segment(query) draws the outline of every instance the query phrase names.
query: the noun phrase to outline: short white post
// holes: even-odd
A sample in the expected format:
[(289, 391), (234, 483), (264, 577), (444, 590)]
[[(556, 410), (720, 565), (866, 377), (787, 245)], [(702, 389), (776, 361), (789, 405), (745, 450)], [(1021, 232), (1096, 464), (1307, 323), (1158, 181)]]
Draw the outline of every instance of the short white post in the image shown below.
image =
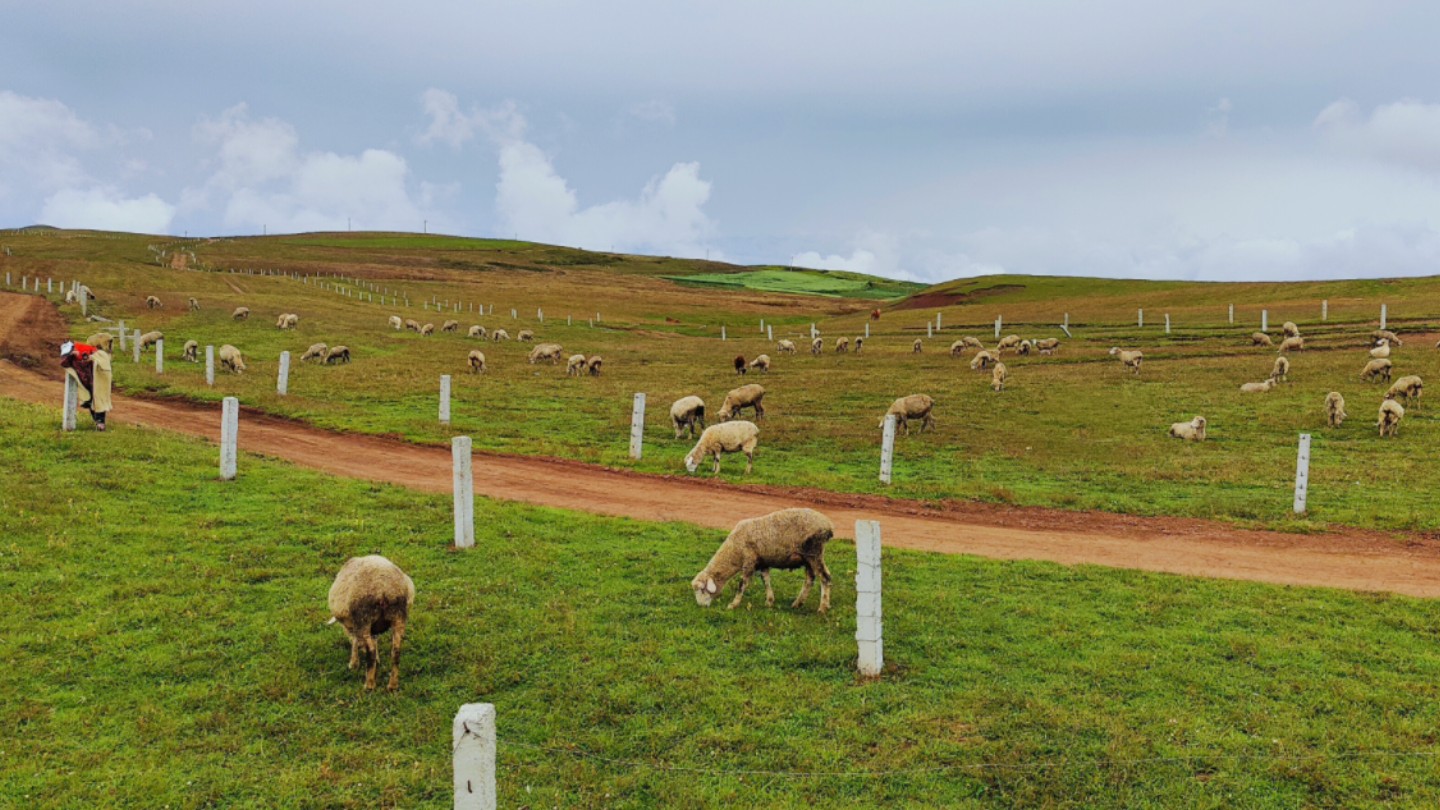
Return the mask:
[(1328, 321), (1328, 299), (1324, 299), (1326, 300), (1322, 300), (1322, 321)]
[(543, 309), (537, 308), (537, 320), (543, 324), (544, 318)]
[(1262, 332), (1268, 332), (1268, 310), (1262, 310), (1261, 329)]
[(518, 319), (517, 309), (513, 308), (511, 309), (512, 319)]
[(867, 340), (870, 336), (870, 323), (867, 321), (864, 326), (864, 333)]
[[(767, 336), (767, 340), (773, 341), (773, 326), (767, 324), (766, 330)], [(868, 332), (868, 325), (867, 327), (867, 334)]]
[(639, 392), (634, 395), (632, 413), (629, 454), (632, 459), (638, 460), (642, 458), (645, 401), (646, 397), (645, 393)]
[(155, 372), (158, 374), (164, 374), (164, 341), (163, 338), (156, 341), (155, 348)]
[(722, 341), (727, 340), (727, 335), (726, 328), (723, 324), (721, 327), (721, 337)]
[[(595, 314), (594, 321), (598, 323), (602, 322), (601, 313), (597, 311)], [(493, 311), (493, 306), (492, 309)]]
[(125, 328), (125, 322), (120, 319), (118, 329), (119, 345), (120, 351), (125, 351), (127, 346), (127, 332)]
[(53, 281), (51, 277), (47, 277), (47, 293), (53, 293)]
[(882, 450), (879, 480), (886, 485), (891, 483), (893, 463), (893, 449), (897, 417), (893, 414), (888, 414), (885, 418), (882, 437)]
[(881, 530), (878, 521), (861, 521), (855, 523), (857, 562), (856, 576), (857, 620), (856, 638), (858, 646), (857, 667), (860, 675), (867, 677), (878, 676), (883, 668), (881, 546)]
[(237, 440), (238, 428), (238, 399), (234, 397), (224, 397), (222, 404), (222, 417), (220, 447), (220, 480), (235, 480), (237, 472), (238, 444)]
[(454, 719), (452, 731), (454, 810), (497, 810), (495, 770), (496, 766), (496, 715), (494, 705), (486, 703), (462, 704)]
[(573, 316), (569, 315), (567, 315), (567, 326), (569, 326), (573, 325)]
[(1068, 338), (1073, 338), (1068, 325), (1062, 324), (1060, 327), (1061, 329)]
[(928, 321), (927, 322), (927, 338), (933, 338), (933, 323)]
[(140, 343), (141, 333), (138, 328), (133, 331), (132, 336), (133, 340), (132, 345), (134, 361), (137, 365), (140, 361), (141, 349)]
[(943, 328), (942, 325), (943, 313), (937, 311), (935, 319), (935, 325), (937, 330), (941, 330)]
[(759, 320), (759, 327), (762, 334), (766, 332), (766, 325), (763, 318)]
[(440, 379), (439, 418), (440, 423), (449, 425), (451, 416), (450, 400), (451, 386), (451, 375), (442, 375)]
[(206, 345), (206, 351), (205, 372), (206, 384), (210, 386), (214, 386), (215, 372), (215, 350), (213, 345)]
[(279, 366), (277, 378), (277, 394), (284, 396), (288, 394), (288, 377), (290, 369), (290, 351), (281, 351), (279, 358)]
[(79, 384), (77, 378), (66, 372), (65, 379), (62, 420), (62, 430), (67, 431), (74, 431), (76, 427), (78, 404)]
[(1381, 304), (1380, 319), (1380, 329), (1383, 330), (1387, 329), (1387, 311), (1388, 309), (1386, 304)]
[(1002, 329), (1002, 316), (997, 316), (995, 323), (994, 334), (997, 341), (1000, 337)]
[(810, 325), (810, 337), (812, 341), (817, 335), (817, 329), (813, 321)]
[(6, 280), (5, 282), (7, 287), (12, 285), (12, 279), (11, 275), (8, 271), (6, 274)]
[(1308, 492), (1308, 469), (1310, 458), (1310, 446), (1311, 438), (1310, 434), (1300, 434), (1293, 510), (1297, 514), (1304, 514), (1306, 510), (1306, 504)]
[(1230, 303), (1229, 308), (1229, 322), (1232, 326), (1234, 323), (1234, 305)]
[(82, 316), (88, 316), (88, 297), (87, 288), (81, 285), (78, 297), (81, 306)]
[(1137, 310), (1137, 325), (1139, 328), (1143, 328), (1144, 324), (1143, 308)]
[(468, 436), (457, 436), (452, 438), (452, 456), (454, 511), (454, 545), (458, 548), (472, 548), (475, 544), (474, 519), (474, 491), (472, 465), (472, 439)]
[(1068, 329), (1069, 323), (1069, 316), (1068, 312), (1064, 313), (1064, 317), (1062, 323), (1064, 328)]
[(1165, 333), (1170, 335), (1171, 331), (1171, 325), (1170, 316), (1167, 312), (1165, 315)]

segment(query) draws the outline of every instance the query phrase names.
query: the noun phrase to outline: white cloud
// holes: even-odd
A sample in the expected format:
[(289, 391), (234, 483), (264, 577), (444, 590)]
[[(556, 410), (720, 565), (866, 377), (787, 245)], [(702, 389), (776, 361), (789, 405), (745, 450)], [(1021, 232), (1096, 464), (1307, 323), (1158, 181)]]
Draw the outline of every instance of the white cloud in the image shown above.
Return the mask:
[(644, 122), (660, 124), (673, 127), (677, 121), (676, 113), (672, 105), (657, 99), (652, 99), (630, 105), (626, 111), (627, 115)]
[(195, 128), (195, 133), (204, 142), (218, 144), (219, 167), (209, 182), (224, 189), (235, 189), (284, 177), (294, 172), (297, 164), (298, 135), (290, 124), (275, 118), (251, 120), (245, 102), (224, 110), (217, 119), (202, 118)]
[(153, 194), (132, 198), (125, 197), (121, 191), (111, 187), (97, 187), (86, 190), (64, 189), (50, 196), (44, 203), (40, 221), (45, 224), (63, 228), (74, 228), (158, 234), (167, 232), (175, 212), (175, 207)]
[(1386, 160), (1401, 165), (1431, 171), (1440, 171), (1440, 104), (1428, 104), (1411, 98), (1377, 106), (1366, 119), (1358, 104), (1348, 99), (1341, 99), (1327, 106), (1314, 120), (1313, 126), (1343, 148)]
[(89, 177), (74, 152), (94, 149), (106, 141), (99, 131), (60, 101), (23, 96), (9, 91), (0, 91), (0, 196), (24, 189), (38, 189), (43, 193), (85, 183)]
[(473, 137), (475, 128), (472, 116), (460, 111), (457, 97), (452, 93), (435, 88), (430, 88), (422, 93), (421, 100), (422, 107), (430, 120), (427, 130), (415, 138), (420, 145), (428, 145), (437, 141), (448, 143), (453, 148), (457, 148)]
[(899, 240), (893, 235), (876, 231), (864, 230), (855, 238), (852, 252), (848, 256), (837, 254), (822, 255), (817, 251), (807, 251), (793, 255), (787, 263), (791, 266), (827, 270), (841, 270), (893, 278), (913, 278), (914, 274), (901, 269)]
[(1215, 106), (1207, 108), (1207, 123), (1205, 134), (1209, 137), (1220, 139), (1226, 138), (1228, 134), (1229, 116), (1232, 109), (1232, 103), (1228, 97), (1222, 97)]

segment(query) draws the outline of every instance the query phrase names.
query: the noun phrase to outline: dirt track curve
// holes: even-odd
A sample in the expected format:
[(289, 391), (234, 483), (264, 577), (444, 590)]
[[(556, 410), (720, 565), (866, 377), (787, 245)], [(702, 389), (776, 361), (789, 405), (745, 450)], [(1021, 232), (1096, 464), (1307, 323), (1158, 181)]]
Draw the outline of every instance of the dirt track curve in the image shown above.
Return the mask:
[[(956, 503), (933, 504), (808, 490), (729, 485), (706, 479), (650, 476), (561, 460), (476, 454), (476, 493), (489, 497), (652, 521), (679, 521), (726, 530), (738, 520), (788, 506), (812, 506), (833, 518), (842, 537), (851, 537), (855, 519), (880, 519), (887, 546), (1006, 559), (1030, 559), (1276, 583), (1391, 592), (1424, 597), (1440, 596), (1440, 541), (1357, 532), (1304, 535), (1248, 531), (1205, 520), (1132, 517), (1108, 514)], [(450, 449), (322, 430), (258, 413), (242, 413), (239, 448), (333, 474), (443, 493), (451, 491)], [(58, 407), (63, 393), (57, 365), (46, 373), (22, 368), (9, 360), (25, 358), (46, 368), (65, 329), (53, 307), (39, 297), (0, 293), (0, 358), (0, 396)], [(218, 441), (219, 406), (117, 397), (112, 421), (172, 431)]]

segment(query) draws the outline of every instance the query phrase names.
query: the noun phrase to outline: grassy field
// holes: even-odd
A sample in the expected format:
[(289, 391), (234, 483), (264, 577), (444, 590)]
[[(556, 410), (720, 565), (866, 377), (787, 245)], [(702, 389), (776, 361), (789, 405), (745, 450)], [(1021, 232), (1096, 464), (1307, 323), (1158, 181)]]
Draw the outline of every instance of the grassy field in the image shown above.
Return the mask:
[[(689, 442), (674, 439), (664, 416), (671, 400), (696, 392), (715, 410), (737, 382), (761, 382), (770, 393), (753, 482), (930, 499), (951, 498), (1140, 514), (1193, 516), (1304, 530), (1331, 524), (1397, 530), (1440, 530), (1428, 493), (1440, 489), (1440, 469), (1421, 451), (1440, 439), (1430, 405), (1410, 408), (1398, 439), (1380, 441), (1373, 425), (1384, 387), (1357, 379), (1379, 304), (1389, 302), (1391, 325), (1412, 337), (1395, 355), (1396, 373), (1434, 378), (1440, 366), (1432, 335), (1440, 318), (1440, 281), (1433, 279), (1277, 285), (1232, 285), (999, 277), (955, 282), (884, 307), (880, 321), (867, 320), (874, 301), (695, 287), (659, 278), (639, 259), (570, 251), (572, 264), (536, 264), (529, 248), (486, 248), (515, 267), (474, 271), (443, 266), (451, 254), (417, 235), (418, 249), (364, 247), (370, 237), (335, 235), (193, 242), (198, 259), (211, 269), (281, 269), (324, 276), (309, 285), (285, 276), (161, 269), (152, 262), (143, 237), (103, 238), (63, 232), (7, 238), (16, 253), (2, 264), (9, 272), (85, 279), (98, 291), (98, 310), (131, 326), (166, 331), (169, 360), (164, 376), (122, 359), (116, 377), (122, 388), (206, 400), (234, 394), (250, 405), (329, 427), (445, 444), (452, 433), (469, 433), (480, 450), (571, 458), (676, 475)], [(605, 357), (605, 375), (597, 379), (565, 379), (562, 367), (525, 363), (527, 344), (479, 342), (454, 333), (425, 338), (385, 328), (391, 312), (438, 324), (448, 317), (516, 332), (525, 327), (573, 352)], [(1002, 395), (989, 391), (989, 377), (946, 355), (947, 344), (964, 333), (991, 341), (995, 313), (1006, 318), (1005, 332), (1066, 341), (1056, 357), (1006, 357), (1012, 379)], [(899, 440), (894, 486), (878, 485), (878, 420), (892, 398), (926, 392), (936, 399), (937, 431)], [(1238, 386), (1267, 376), (1276, 353), (1247, 345), (1264, 306), (1274, 334), (1284, 319), (1297, 320), (1307, 336), (1307, 351), (1294, 355), (1291, 381), (1267, 396), (1240, 395)], [(237, 345), (249, 356), (250, 373), (205, 386), (201, 367), (176, 361), (182, 342)], [(297, 356), (312, 342), (347, 343), (356, 359), (349, 367), (296, 366), (287, 398), (274, 395), (279, 351)], [(1290, 514), (1297, 435), (1314, 435), (1309, 516), (1298, 520)], [(813, 321), (827, 338), (824, 356), (780, 356), (759, 330), (760, 319), (802, 345)], [(638, 464), (626, 458), (630, 402), (635, 391), (648, 393), (647, 456)], [(1165, 436), (1167, 426), (1197, 414), (1209, 418), (1211, 442), (1183, 445)], [(454, 423), (445, 429), (435, 419), (439, 375), (455, 374)], [(1330, 389), (1344, 394), (1352, 418), (1340, 429), (1325, 428), (1321, 402)], [(1106, 352), (1114, 345), (1143, 348), (1148, 359), (1139, 379), (1125, 373)], [(773, 373), (736, 380), (730, 360), (770, 352)], [(836, 355), (828, 348), (835, 335), (860, 335), (868, 323), (873, 333), (863, 355)], [(411, 306), (380, 305), (342, 294), (369, 284)], [(909, 346), (939, 312), (945, 327), (915, 356)], [(486, 352), (490, 373), (465, 375), (465, 356), (472, 347)], [(274, 329), (275, 313), (301, 313), (295, 332)], [(242, 303), (256, 312), (248, 323), (231, 322), (228, 312)], [(167, 301), (164, 310), (145, 311), (142, 299), (153, 292)], [(1075, 338), (1067, 339), (1054, 326), (1069, 312)], [(400, 245), (409, 237), (377, 234), (372, 241)], [(192, 294), (205, 306), (193, 315), (182, 304)], [(1236, 300), (1237, 325), (1227, 323), (1226, 300)], [(94, 325), (72, 322), (72, 334), (84, 338)], [(348, 247), (305, 247), (305, 241), (344, 242)], [(1319, 322), (1319, 301), (1327, 297), (1331, 319)], [(1143, 330), (1130, 320), (1141, 306), (1147, 311)], [(741, 466), (731, 463), (721, 475), (738, 480)], [(468, 310), (478, 303), (495, 309), (483, 317)], [(431, 301), (450, 302), (443, 314), (429, 307)], [(1172, 314), (1172, 333), (1163, 333), (1164, 313)]]
[(746, 272), (676, 276), (671, 279), (686, 284), (771, 292), (834, 296), (863, 299), (891, 300), (924, 290), (924, 285), (907, 282), (893, 281), (837, 271), (823, 271), (776, 267)]
[[(687, 586), (723, 535), (678, 525), (655, 525), (477, 501), (478, 548), (448, 552), (449, 499), (324, 476), (245, 456), (237, 482), (217, 482), (213, 446), (132, 428), (59, 434), (55, 412), (9, 403), (0, 413), (0, 590), (9, 616), (0, 644), (7, 676), (0, 680), (0, 804), (19, 807), (448, 807), (451, 717), (462, 702), (496, 703), (500, 727), (499, 788), (503, 807), (847, 806), (1322, 807), (1434, 806), (1440, 797), (1435, 761), (1440, 651), (1435, 603), (1393, 597), (886, 551), (886, 673), (870, 683), (854, 677), (854, 547), (836, 541), (827, 556), (837, 584), (832, 614), (748, 604), (736, 612), (696, 607)], [(326, 626), (325, 591), (344, 558), (383, 552), (413, 575), (419, 590), (397, 693), (364, 694), (339, 630)], [(799, 587), (794, 573), (776, 575), (782, 601)]]

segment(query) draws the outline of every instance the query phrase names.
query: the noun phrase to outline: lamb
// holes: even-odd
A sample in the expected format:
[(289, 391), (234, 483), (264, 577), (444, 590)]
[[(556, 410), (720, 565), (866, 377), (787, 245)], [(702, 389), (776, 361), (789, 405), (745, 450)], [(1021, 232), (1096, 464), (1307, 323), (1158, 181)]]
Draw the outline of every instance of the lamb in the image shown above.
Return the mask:
[(921, 354), (923, 351), (923, 341), (918, 338), (914, 340), (912, 347), (912, 354)]
[(400, 331), (404, 328), (404, 324), (402, 320), (399, 316), (393, 315), (388, 317), (388, 324), (393, 330)]
[(1387, 359), (1391, 354), (1391, 347), (1388, 341), (1382, 340), (1379, 341), (1377, 346), (1369, 351), (1371, 357), (1377, 359)]
[(1008, 371), (1004, 363), (997, 361), (992, 372), (992, 382), (991, 386), (994, 391), (999, 392), (1003, 391), (1004, 385), (1008, 377)]
[(710, 426), (705, 428), (696, 444), (685, 457), (684, 462), (688, 472), (695, 473), (701, 461), (708, 456), (714, 456), (714, 474), (719, 474), (721, 454), (743, 452), (747, 458), (745, 474), (749, 474), (753, 468), (754, 453), (758, 443), (758, 428), (754, 423), (746, 421), (734, 421)]
[(997, 353), (1002, 352), (1006, 349), (1017, 348), (1021, 342), (1021, 338), (1017, 335), (1012, 334), (1001, 339), (997, 345), (996, 349)]
[(738, 591), (728, 607), (733, 609), (739, 606), (753, 574), (758, 572), (766, 585), (766, 607), (774, 607), (775, 596), (770, 577), (770, 570), (791, 570), (804, 567), (807, 580), (790, 607), (799, 609), (807, 600), (814, 581), (819, 576), (821, 595), (818, 613), (824, 614), (829, 610), (831, 575), (823, 560), (824, 546), (834, 535), (833, 523), (822, 514), (807, 508), (791, 508), (740, 521), (730, 533), (701, 572), (694, 577), (691, 584), (697, 604), (708, 607), (730, 579), (740, 576)]
[(835, 344), (835, 353), (847, 353), (849, 350), (849, 338), (845, 336), (841, 336), (836, 339)]
[(1273, 341), (1267, 333), (1257, 331), (1251, 334), (1252, 346), (1274, 347)]
[(1407, 404), (1417, 403), (1423, 392), (1423, 383), (1421, 377), (1414, 375), (1408, 375), (1400, 378), (1394, 382), (1385, 395), (1385, 399), (1404, 399)]
[(300, 356), (300, 362), (312, 361), (323, 362), (328, 348), (327, 344), (322, 342), (313, 344)]
[(1403, 342), (1393, 331), (1378, 329), (1371, 333), (1371, 338), (1377, 342), (1383, 339), (1395, 347), (1398, 348), (1403, 346)]
[(863, 336), (858, 336), (853, 339), (854, 354), (858, 355), (862, 353), (865, 339)]
[(816, 337), (812, 340), (811, 347), (811, 354), (818, 357), (823, 351), (823, 341), (821, 337)]
[(768, 373), (770, 366), (770, 359), (768, 355), (764, 354), (760, 354), (749, 363), (749, 367), (757, 370), (762, 373)]
[(1143, 353), (1138, 350), (1123, 350), (1117, 347), (1113, 347), (1108, 351), (1111, 356), (1117, 356), (1124, 366), (1129, 369), (1137, 376), (1140, 372), (1143, 361)]
[(1361, 373), (1362, 380), (1373, 381), (1377, 378), (1383, 378), (1387, 383), (1391, 379), (1393, 364), (1392, 360), (1381, 358), (1377, 358), (1369, 361), (1363, 369)]
[(1327, 424), (1331, 427), (1339, 427), (1343, 422), (1347, 415), (1345, 412), (1345, 405), (1343, 397), (1339, 392), (1332, 391), (1328, 393), (1325, 399), (1325, 405), (1327, 420)]
[(358, 666), (362, 649), (366, 660), (365, 690), (374, 690), (378, 661), (378, 647), (375, 637), (391, 629), (391, 671), (387, 689), (393, 691), (399, 687), (398, 667), (409, 611), (415, 599), (415, 589), (412, 579), (397, 566), (383, 556), (371, 555), (347, 560), (339, 572), (328, 593), (328, 606), (332, 616), (328, 624), (339, 622), (351, 644), (349, 667), (352, 671)]
[(1275, 387), (1277, 383), (1275, 379), (1271, 378), (1261, 382), (1247, 383), (1240, 385), (1240, 391), (1246, 393), (1266, 393), (1270, 391)]
[(189, 311), (200, 311), (200, 306), (198, 300), (194, 297), (189, 297), (188, 301), (188, 305)]
[(510, 340), (510, 336), (507, 330), (499, 328), (492, 330), (491, 337), (493, 342), (507, 341)]
[(197, 341), (193, 340), (187, 340), (183, 346), (181, 360), (192, 362), (198, 362), (198, 351), (199, 345)]
[(796, 353), (797, 349), (793, 341), (787, 339), (783, 339), (777, 342), (777, 353)]
[(1189, 422), (1173, 423), (1169, 430), (1169, 436), (1188, 441), (1205, 441), (1207, 421), (1205, 417), (1197, 415)]
[(487, 331), (482, 325), (472, 325), (467, 332), (467, 336), (473, 338), (485, 339), (487, 336)]
[(582, 354), (574, 354), (568, 358), (566, 376), (580, 376), (586, 365), (587, 357)]
[(248, 319), (251, 312), (249, 308), (244, 306), (239, 306), (232, 313), (232, 319), (236, 321), (242, 321)]
[(458, 332), (460, 324), (458, 320), (451, 319), (444, 321), (440, 331), (448, 333)]
[(1288, 372), (1290, 368), (1290, 363), (1286, 357), (1281, 356), (1276, 358), (1270, 373), (1270, 379), (1278, 381), (1288, 381)]
[(601, 375), (603, 360), (604, 359), (597, 355), (591, 357), (587, 364), (588, 372), (590, 376), (597, 377)]
[(763, 399), (766, 393), (764, 388), (757, 384), (748, 384), (734, 389), (727, 393), (718, 414), (718, 418), (723, 422), (739, 415), (742, 410), (748, 407), (753, 409), (756, 421), (761, 421), (764, 417)]
[(471, 350), (468, 355), (467, 363), (470, 373), (484, 373), (486, 370), (486, 362), (485, 355), (478, 350)]
[(526, 329), (518, 332), (515, 339), (519, 342), (533, 342), (535, 336), (533, 330)]
[(432, 323), (427, 323), (422, 325), (419, 332), (421, 336), (430, 336), (434, 334), (435, 330), (435, 325)]
[(988, 368), (997, 362), (996, 357), (986, 350), (980, 350), (975, 354), (970, 363), (971, 369), (977, 371)]
[(155, 309), (162, 308), (163, 304), (159, 298), (153, 295), (146, 296), (145, 302), (148, 309)]
[(1283, 333), (1287, 338), (1294, 337), (1300, 337), (1300, 332), (1296, 324), (1287, 320), (1282, 326)]
[(695, 437), (697, 428), (705, 429), (705, 404), (700, 397), (691, 395), (676, 400), (672, 405), (669, 412), (675, 431), (675, 439), (681, 438), (688, 429), (691, 438)]
[(1378, 425), (1380, 438), (1398, 435), (1398, 426), (1404, 416), (1405, 410), (1398, 402), (1392, 399), (1386, 399), (1380, 404)]
[(745, 375), (747, 372), (747, 366), (745, 357), (742, 355), (737, 355), (733, 360), (733, 365), (736, 375)]
[(405, 319), (404, 324), (405, 329), (416, 333), (420, 333), (422, 328), (418, 321), (411, 319)]
[(141, 352), (165, 337), (162, 331), (151, 331), (141, 335), (139, 339), (139, 348)]
[(1051, 355), (1060, 347), (1060, 341), (1056, 338), (1039, 339), (1034, 344), (1040, 355)]
[(528, 355), (528, 362), (533, 365), (542, 360), (549, 360), (552, 365), (558, 364), (562, 357), (563, 351), (561, 345), (552, 343), (543, 343), (535, 346)]
[(1282, 340), (1277, 349), (1278, 352), (1283, 353), (1291, 351), (1299, 351), (1304, 349), (1304, 343), (1303, 338), (1296, 336), (1292, 336)]
[(886, 419), (892, 415), (896, 417), (897, 428), (903, 428), (906, 436), (910, 433), (908, 422), (913, 419), (921, 420), (920, 432), (924, 432), (925, 428), (933, 428), (935, 423), (933, 416), (933, 400), (930, 396), (922, 394), (912, 394), (895, 400), (881, 419), (878, 426), (883, 428)]
[(242, 373), (246, 370), (246, 367), (242, 353), (235, 347), (229, 344), (223, 344), (219, 350), (218, 355), (221, 367), (237, 374)]
[(344, 363), (348, 364), (351, 360), (351, 354), (349, 348), (343, 345), (337, 345), (330, 348), (325, 354), (323, 358), (323, 364), (330, 365), (340, 363)]

